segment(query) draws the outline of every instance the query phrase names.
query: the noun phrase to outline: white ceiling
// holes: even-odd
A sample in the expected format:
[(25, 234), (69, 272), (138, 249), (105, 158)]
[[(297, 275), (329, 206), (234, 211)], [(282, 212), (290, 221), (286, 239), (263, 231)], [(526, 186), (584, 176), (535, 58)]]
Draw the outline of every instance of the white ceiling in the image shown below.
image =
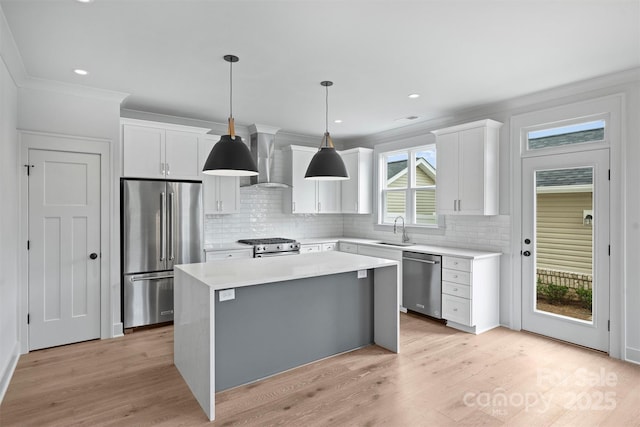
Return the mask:
[[(86, 5), (73, 0), (1, 0), (2, 7), (29, 76), (127, 93), (123, 108), (225, 123), (229, 110), (229, 65), (221, 58), (226, 54), (237, 54), (241, 61), (234, 65), (234, 115), (238, 124), (257, 123), (279, 127), (288, 132), (320, 135), (324, 129), (324, 90), (319, 81), (332, 80), (336, 84), (329, 90), (330, 130), (335, 138), (354, 138), (409, 124), (400, 118), (415, 115), (418, 121), (440, 117), (454, 111), (506, 99), (589, 78), (640, 66), (640, 0), (426, 0), (422, 1), (306, 0), (290, 1), (206, 0), (96, 0)], [(85, 68), (91, 73), (83, 78), (71, 72), (75, 68)], [(410, 93), (420, 93), (419, 99), (408, 99)]]

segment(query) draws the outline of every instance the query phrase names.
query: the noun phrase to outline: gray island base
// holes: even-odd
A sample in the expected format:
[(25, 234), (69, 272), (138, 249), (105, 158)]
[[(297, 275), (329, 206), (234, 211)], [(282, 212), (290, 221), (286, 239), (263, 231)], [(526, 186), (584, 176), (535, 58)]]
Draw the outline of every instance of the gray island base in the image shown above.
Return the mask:
[(175, 267), (174, 304), (174, 363), (210, 420), (215, 419), (215, 392), (251, 382), (327, 357), (360, 348), (374, 343), (395, 353), (399, 350), (399, 309), (397, 274), (397, 261), (339, 252), (322, 252), (295, 256), (229, 260), (179, 266)]

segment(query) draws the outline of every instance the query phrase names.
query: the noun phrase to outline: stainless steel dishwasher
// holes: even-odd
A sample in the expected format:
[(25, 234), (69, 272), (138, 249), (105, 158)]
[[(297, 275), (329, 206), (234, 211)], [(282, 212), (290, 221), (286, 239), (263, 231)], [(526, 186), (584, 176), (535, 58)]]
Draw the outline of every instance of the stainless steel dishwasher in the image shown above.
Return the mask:
[(441, 301), (442, 297), (441, 290), (441, 256), (414, 252), (403, 251), (403, 263), (402, 267), (403, 273), (403, 306), (410, 310), (417, 312), (436, 318), (441, 319)]

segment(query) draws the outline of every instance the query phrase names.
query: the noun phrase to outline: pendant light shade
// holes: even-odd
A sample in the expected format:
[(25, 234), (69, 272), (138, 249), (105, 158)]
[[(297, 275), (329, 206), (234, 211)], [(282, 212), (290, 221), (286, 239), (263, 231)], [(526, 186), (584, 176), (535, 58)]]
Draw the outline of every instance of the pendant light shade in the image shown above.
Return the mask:
[(345, 180), (349, 178), (344, 162), (339, 154), (335, 149), (334, 145), (328, 130), (328, 87), (334, 84), (330, 81), (324, 81), (320, 84), (325, 87), (326, 93), (326, 127), (319, 151), (313, 157), (306, 171), (305, 178), (313, 180)]
[(220, 140), (213, 147), (206, 161), (203, 169), (203, 173), (211, 175), (226, 176), (251, 176), (258, 175), (258, 171), (254, 160), (248, 148), (243, 142), (241, 137), (235, 135), (234, 119), (232, 112), (232, 64), (239, 61), (239, 57), (232, 55), (225, 55), (224, 60), (230, 63), (230, 115), (228, 121), (228, 135), (223, 135)]

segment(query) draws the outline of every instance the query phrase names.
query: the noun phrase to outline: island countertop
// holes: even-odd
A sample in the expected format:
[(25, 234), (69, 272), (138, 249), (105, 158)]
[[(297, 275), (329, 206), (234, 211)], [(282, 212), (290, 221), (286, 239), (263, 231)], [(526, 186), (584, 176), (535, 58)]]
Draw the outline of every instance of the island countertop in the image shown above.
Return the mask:
[(191, 264), (177, 265), (173, 268), (178, 269), (195, 278), (213, 289), (217, 290), (314, 277), (389, 266), (398, 264), (397, 261), (335, 251), (274, 257), (243, 259), (233, 259)]

